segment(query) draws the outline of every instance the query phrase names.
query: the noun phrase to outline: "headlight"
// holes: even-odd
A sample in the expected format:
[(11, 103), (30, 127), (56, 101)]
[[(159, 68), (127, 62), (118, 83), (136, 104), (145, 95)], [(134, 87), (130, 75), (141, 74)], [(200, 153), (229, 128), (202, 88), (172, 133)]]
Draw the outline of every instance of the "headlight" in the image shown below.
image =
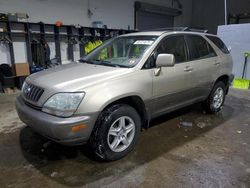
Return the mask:
[(24, 89), (26, 86), (27, 85), (25, 81), (24, 80), (21, 90), (23, 94), (24, 90)]
[(77, 109), (81, 102), (85, 94), (86, 93), (58, 93), (49, 98), (45, 103), (42, 109), (42, 111), (46, 112), (47, 113), (62, 117), (67, 117), (72, 116)]

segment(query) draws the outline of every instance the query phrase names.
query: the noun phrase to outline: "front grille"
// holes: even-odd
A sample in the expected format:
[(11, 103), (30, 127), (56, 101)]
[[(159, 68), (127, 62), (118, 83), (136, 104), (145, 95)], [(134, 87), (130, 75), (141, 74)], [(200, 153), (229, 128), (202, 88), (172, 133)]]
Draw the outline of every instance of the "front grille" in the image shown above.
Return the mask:
[(33, 85), (31, 84), (25, 83), (24, 87), (23, 88), (23, 95), (25, 98), (26, 99), (33, 102), (37, 102), (40, 98), (42, 95), (44, 91), (45, 90), (41, 88)]

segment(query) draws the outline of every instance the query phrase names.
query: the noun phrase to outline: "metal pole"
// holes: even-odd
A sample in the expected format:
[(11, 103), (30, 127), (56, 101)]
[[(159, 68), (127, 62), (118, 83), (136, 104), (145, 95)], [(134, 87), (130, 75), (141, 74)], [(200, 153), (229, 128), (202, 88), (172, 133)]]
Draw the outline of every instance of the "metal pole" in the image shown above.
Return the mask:
[(225, 12), (225, 25), (227, 25), (227, 0), (224, 0)]

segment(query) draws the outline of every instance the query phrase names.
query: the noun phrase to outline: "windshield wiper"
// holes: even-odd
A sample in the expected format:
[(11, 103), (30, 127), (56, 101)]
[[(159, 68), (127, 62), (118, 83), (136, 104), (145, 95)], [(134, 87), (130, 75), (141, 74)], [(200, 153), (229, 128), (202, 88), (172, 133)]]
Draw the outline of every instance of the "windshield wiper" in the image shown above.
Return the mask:
[(80, 59), (79, 62), (91, 64), (97, 64), (95, 62), (84, 59)]
[(91, 60), (99, 63), (103, 63), (110, 64), (112, 63), (109, 61), (101, 60), (97, 59), (93, 59)]
[(100, 60), (96, 59), (90, 60), (92, 61), (84, 59), (80, 59), (79, 62), (91, 64), (97, 65), (101, 65), (114, 67), (118, 67), (129, 68), (128, 66), (117, 64), (112, 64), (111, 62), (107, 61)]
[(128, 68), (128, 66), (117, 64), (113, 64), (109, 61), (94, 59), (92, 60), (98, 62), (98, 65), (110, 66), (115, 67), (119, 67)]

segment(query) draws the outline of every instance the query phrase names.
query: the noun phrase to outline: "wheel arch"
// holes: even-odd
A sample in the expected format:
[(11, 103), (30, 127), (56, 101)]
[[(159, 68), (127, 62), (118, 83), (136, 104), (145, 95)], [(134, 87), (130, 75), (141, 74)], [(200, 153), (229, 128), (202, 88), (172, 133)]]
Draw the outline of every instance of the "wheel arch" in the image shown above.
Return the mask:
[(149, 125), (150, 117), (149, 113), (144, 102), (140, 96), (136, 95), (132, 95), (130, 96), (124, 96), (120, 98), (116, 98), (115, 100), (111, 101), (102, 108), (102, 112), (103, 111), (108, 108), (114, 105), (119, 104), (126, 104), (132, 107), (137, 111), (141, 118), (142, 124), (142, 128), (147, 129)]
[(225, 84), (226, 88), (226, 94), (228, 94), (229, 88), (230, 82), (229, 84), (230, 78), (230, 76), (225, 74), (223, 75), (222, 75), (215, 81), (214, 85), (219, 81), (223, 82)]

